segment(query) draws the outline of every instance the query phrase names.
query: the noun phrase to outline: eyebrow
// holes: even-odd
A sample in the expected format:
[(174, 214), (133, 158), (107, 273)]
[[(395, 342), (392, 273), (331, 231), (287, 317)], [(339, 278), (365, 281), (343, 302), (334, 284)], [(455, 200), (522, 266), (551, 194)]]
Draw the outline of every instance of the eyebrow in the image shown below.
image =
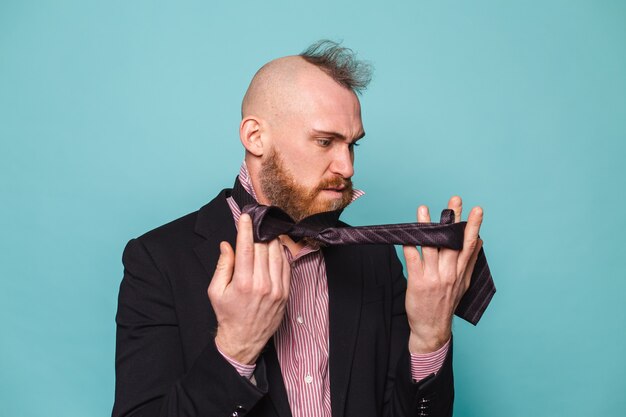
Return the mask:
[[(313, 133), (317, 134), (334, 137), (338, 138), (344, 141), (348, 141), (348, 139), (343, 135), (337, 132), (314, 129), (313, 128)], [(365, 133), (362, 129), (361, 133), (350, 143), (353, 143), (361, 139), (365, 136)]]

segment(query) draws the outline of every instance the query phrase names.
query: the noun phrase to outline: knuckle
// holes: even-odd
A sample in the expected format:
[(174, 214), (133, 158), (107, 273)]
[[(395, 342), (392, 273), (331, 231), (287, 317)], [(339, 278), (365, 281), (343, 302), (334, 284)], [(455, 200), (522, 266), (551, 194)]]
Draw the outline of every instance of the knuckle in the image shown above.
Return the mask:
[(282, 302), (283, 300), (283, 291), (277, 286), (275, 286), (272, 290), (269, 295), (270, 300), (274, 302)]
[(456, 276), (456, 270), (457, 268), (456, 263), (456, 259), (448, 257), (449, 258), (440, 258), (439, 263), (439, 272), (442, 277)]
[(266, 280), (262, 279), (263, 280), (257, 280), (259, 281), (255, 288), (255, 293), (261, 296), (266, 297), (270, 296), (272, 290), (271, 286)]
[(456, 283), (457, 279), (456, 271), (452, 270), (447, 270), (440, 275), (442, 284), (447, 287), (454, 285)]
[(432, 290), (437, 288), (439, 284), (440, 280), (438, 274), (430, 273), (426, 272), (420, 277), (418, 277), (422, 279), (413, 279), (415, 285), (425, 290)]
[(467, 278), (463, 280), (462, 288), (464, 293), (469, 289), (471, 281), (469, 276)]
[(252, 245), (247, 245), (245, 244), (238, 248), (238, 252), (240, 255), (247, 256), (252, 256), (254, 253), (254, 246)]
[(249, 280), (241, 279), (237, 279), (236, 281), (235, 279), (235, 284), (237, 291), (243, 294), (249, 294), (252, 290), (252, 286)]
[(416, 251), (411, 250), (409, 251), (405, 251), (405, 257), (407, 261), (413, 263), (418, 261), (419, 259), (419, 253)]
[(209, 285), (207, 292), (209, 299), (212, 300), (216, 298), (217, 297), (217, 293), (214, 286), (213, 285)]
[(447, 269), (442, 270), (440, 275), (441, 279), (442, 282), (447, 283), (452, 283), (456, 281), (457, 277), (456, 270), (451, 268), (447, 268)]
[(229, 266), (229, 264), (226, 260), (221, 257), (220, 258), (216, 266), (216, 271), (221, 272), (223, 272), (227, 270)]

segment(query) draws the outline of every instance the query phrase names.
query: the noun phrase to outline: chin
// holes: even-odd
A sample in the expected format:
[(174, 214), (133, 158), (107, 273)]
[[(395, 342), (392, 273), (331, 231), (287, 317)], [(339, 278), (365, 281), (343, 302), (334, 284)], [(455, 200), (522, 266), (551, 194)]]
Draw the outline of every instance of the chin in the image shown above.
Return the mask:
[(321, 199), (317, 201), (311, 205), (311, 209), (312, 213), (318, 213), (337, 210), (343, 208), (344, 206), (343, 202), (343, 198), (338, 198), (329, 198)]

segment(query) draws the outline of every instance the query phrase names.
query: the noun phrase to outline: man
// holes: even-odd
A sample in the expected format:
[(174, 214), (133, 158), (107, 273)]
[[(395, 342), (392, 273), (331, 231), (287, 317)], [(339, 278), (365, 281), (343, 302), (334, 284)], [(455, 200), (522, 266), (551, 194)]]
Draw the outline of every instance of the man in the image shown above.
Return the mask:
[[(302, 54), (270, 61), (254, 77), (243, 100), (240, 136), (246, 155), (234, 190), (226, 189), (202, 209), (130, 241), (123, 256), (125, 271), (119, 295), (114, 416), (223, 416), (338, 417), (452, 415), (453, 392), (451, 328), (453, 312), (467, 287), (481, 243), (477, 236), (483, 215), (479, 207), (470, 211), (462, 251), (446, 249), (405, 247), (408, 282), (392, 246), (378, 245), (323, 246), (311, 240), (295, 241), (285, 235), (266, 243), (254, 243), (250, 216), (242, 214), (237, 195), (246, 195), (262, 204), (279, 206), (297, 221), (315, 213), (341, 209), (363, 193), (352, 188), (354, 148), (364, 135), (357, 92), (366, 87), (370, 73), (348, 50), (328, 41), (317, 43)], [(461, 198), (453, 196), (448, 205), (461, 220)], [(431, 221), (426, 206), (418, 208), (418, 222)]]

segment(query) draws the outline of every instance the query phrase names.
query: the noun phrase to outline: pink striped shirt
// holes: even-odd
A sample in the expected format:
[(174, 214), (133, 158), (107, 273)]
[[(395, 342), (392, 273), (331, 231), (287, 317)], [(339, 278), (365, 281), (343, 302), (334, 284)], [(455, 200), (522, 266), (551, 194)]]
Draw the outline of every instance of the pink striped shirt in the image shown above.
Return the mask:
[[(294, 417), (331, 417), (329, 366), (329, 338), (328, 293), (326, 268), (323, 256), (319, 249), (307, 245), (294, 257), (285, 245), (284, 249), (291, 267), (291, 285), (284, 318), (274, 336), (274, 340), (291, 410)], [(427, 354), (411, 354), (411, 371), (413, 379), (418, 381), (440, 369), (446, 356), (449, 343), (448, 341), (440, 350)], [(256, 199), (255, 193), (244, 161), (240, 169), (239, 180), (246, 191)], [(242, 376), (251, 379), (256, 366), (238, 363), (220, 351)], [(241, 213), (233, 197), (227, 199), (236, 225)], [(363, 195), (361, 190), (353, 190), (352, 202)]]

